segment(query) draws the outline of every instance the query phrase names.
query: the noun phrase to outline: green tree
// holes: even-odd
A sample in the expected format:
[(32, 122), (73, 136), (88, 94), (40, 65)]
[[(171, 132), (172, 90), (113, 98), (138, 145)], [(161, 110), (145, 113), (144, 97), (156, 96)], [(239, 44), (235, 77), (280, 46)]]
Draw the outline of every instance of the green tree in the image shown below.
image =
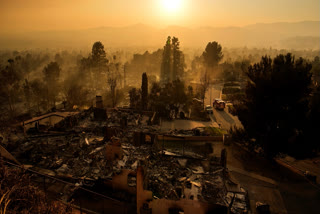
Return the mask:
[(301, 58), (297, 60), (289, 53), (286, 55), (280, 55), (273, 59), (266, 57), (262, 57), (261, 62), (249, 67), (247, 74), (249, 80), (247, 84), (245, 100), (236, 108), (239, 118), (250, 138), (256, 139), (256, 145), (261, 145), (267, 155), (271, 158), (279, 152), (289, 152), (299, 142), (298, 139), (302, 134), (307, 121), (308, 103), (308, 99), (310, 94), (311, 74), (311, 65), (307, 63)]
[(142, 77), (141, 94), (141, 100), (142, 108), (143, 110), (147, 110), (148, 108), (148, 78), (146, 73), (143, 73)]

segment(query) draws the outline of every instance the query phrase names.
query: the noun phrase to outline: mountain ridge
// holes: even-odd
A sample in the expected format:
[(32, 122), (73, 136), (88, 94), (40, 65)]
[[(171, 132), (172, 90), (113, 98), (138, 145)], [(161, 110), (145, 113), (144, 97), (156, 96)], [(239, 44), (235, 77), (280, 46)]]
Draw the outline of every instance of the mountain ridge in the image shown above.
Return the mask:
[(122, 27), (113, 27), (103, 26), (92, 28), (73, 30), (35, 31), (17, 34), (9, 33), (0, 35), (0, 44), (2, 48), (28, 48), (32, 47), (47, 48), (57, 47), (61, 48), (66, 47), (78, 47), (89, 46), (96, 41), (101, 41), (106, 46), (115, 47), (138, 46), (144, 47), (147, 46), (157, 46), (162, 47), (165, 41), (167, 36), (175, 36), (179, 38), (181, 46), (190, 47), (202, 47), (211, 41), (217, 41), (225, 46), (232, 47), (246, 46), (249, 47), (263, 47), (288, 48), (285, 41), (289, 39), (292, 44), (292, 38), (299, 37), (299, 44), (293, 45), (298, 49), (320, 49), (320, 43), (315, 40), (305, 42), (308, 46), (304, 46), (303, 38), (307, 40), (311, 37), (320, 37), (320, 21), (302, 21), (300, 22), (286, 22), (260, 23), (239, 27), (235, 26), (219, 27), (198, 27), (192, 28), (175, 25), (168, 26), (164, 28), (158, 28), (145, 24), (139, 23)]

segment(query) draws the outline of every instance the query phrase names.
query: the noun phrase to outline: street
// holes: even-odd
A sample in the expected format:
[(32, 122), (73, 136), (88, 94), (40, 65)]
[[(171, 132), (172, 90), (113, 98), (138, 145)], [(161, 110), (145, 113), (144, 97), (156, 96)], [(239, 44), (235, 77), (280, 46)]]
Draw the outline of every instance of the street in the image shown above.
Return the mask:
[[(242, 125), (237, 116), (233, 116), (233, 115), (229, 113), (228, 108), (227, 106), (223, 111), (217, 110), (213, 108), (213, 115), (210, 116), (212, 122), (216, 122), (219, 126), (220, 123), (222, 129), (229, 130), (232, 126), (236, 125), (238, 127), (242, 127)], [(206, 93), (205, 101), (205, 105), (211, 105), (215, 98), (220, 98), (221, 91), (223, 86), (223, 84), (216, 84), (214, 85), (209, 87), (208, 91)]]

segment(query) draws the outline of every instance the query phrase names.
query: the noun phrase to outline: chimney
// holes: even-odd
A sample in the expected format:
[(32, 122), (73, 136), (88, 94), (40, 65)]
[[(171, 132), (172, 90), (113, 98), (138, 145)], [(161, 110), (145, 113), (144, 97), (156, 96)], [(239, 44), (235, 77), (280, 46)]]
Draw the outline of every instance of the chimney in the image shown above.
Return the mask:
[(102, 96), (96, 96), (96, 108), (103, 108), (103, 105)]

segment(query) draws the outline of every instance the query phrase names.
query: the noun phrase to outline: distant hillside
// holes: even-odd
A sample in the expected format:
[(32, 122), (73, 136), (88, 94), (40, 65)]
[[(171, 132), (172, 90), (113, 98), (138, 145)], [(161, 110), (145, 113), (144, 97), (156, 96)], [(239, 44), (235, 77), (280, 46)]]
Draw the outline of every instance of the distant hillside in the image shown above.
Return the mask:
[(81, 30), (59, 31), (33, 32), (19, 34), (1, 33), (0, 38), (0, 47), (5, 48), (77, 48), (90, 47), (96, 41), (101, 41), (106, 47), (162, 47), (168, 35), (179, 37), (182, 47), (198, 47), (202, 48), (210, 41), (219, 41), (223, 46), (232, 47), (264, 47), (268, 48), (271, 46), (275, 48), (300, 49), (320, 49), (320, 21), (303, 21), (305, 22), (287, 23), (282, 22), (278, 23), (262, 24), (260, 23), (243, 27), (210, 27), (188, 28), (177, 26), (170, 26), (164, 29), (158, 29), (147, 25), (139, 24), (126, 27), (103, 27)]

